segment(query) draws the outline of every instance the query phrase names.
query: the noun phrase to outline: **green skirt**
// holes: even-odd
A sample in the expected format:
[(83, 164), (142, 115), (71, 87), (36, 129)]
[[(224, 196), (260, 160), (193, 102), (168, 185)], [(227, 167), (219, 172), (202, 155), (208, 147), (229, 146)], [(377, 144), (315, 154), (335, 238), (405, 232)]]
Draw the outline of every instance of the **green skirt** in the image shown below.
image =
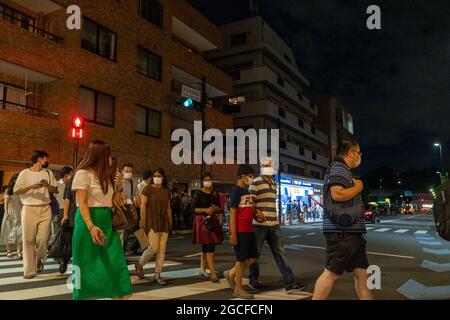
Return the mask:
[(78, 207), (75, 218), (75, 225), (72, 242), (72, 270), (73, 296), (75, 300), (79, 300), (93, 298), (113, 298), (126, 296), (131, 294), (132, 290), (130, 277), (121, 242), (118, 233), (112, 229), (112, 215), (110, 207), (89, 208), (92, 222), (103, 231), (106, 237), (104, 246), (100, 246), (93, 243), (92, 238)]

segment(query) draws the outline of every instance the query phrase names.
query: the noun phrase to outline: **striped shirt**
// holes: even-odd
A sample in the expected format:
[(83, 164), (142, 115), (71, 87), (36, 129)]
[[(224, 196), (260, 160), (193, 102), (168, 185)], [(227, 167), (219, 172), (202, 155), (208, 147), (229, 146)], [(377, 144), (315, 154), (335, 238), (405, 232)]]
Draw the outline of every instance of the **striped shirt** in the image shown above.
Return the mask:
[(250, 193), (254, 195), (255, 208), (260, 210), (266, 217), (266, 222), (260, 223), (254, 220), (253, 223), (255, 225), (272, 226), (279, 224), (277, 217), (276, 202), (277, 191), (277, 187), (275, 183), (272, 183), (265, 179), (261, 176), (257, 176), (253, 181), (253, 183), (250, 187)]
[[(341, 186), (344, 188), (350, 188), (354, 186), (353, 181), (353, 176), (349, 168), (346, 164), (342, 158), (336, 157), (335, 162), (331, 164), (327, 171), (325, 175), (324, 192), (324, 196), (328, 196), (327, 194), (332, 186)], [(342, 232), (342, 231), (354, 233), (366, 233), (365, 220), (362, 214), (360, 219), (356, 223), (349, 227), (345, 227), (333, 223), (328, 216), (327, 209), (325, 206), (324, 210), (323, 223), (323, 233)], [(362, 195), (357, 195), (358, 198)]]

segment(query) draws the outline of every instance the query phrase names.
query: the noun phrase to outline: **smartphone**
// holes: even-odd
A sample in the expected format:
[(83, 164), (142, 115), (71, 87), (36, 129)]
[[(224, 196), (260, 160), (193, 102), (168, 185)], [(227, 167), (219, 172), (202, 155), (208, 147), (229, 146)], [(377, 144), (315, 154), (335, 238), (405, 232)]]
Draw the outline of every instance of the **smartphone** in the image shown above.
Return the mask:
[(41, 185), (42, 183), (42, 185), (47, 183), (47, 180), (46, 179), (42, 179), (40, 182)]

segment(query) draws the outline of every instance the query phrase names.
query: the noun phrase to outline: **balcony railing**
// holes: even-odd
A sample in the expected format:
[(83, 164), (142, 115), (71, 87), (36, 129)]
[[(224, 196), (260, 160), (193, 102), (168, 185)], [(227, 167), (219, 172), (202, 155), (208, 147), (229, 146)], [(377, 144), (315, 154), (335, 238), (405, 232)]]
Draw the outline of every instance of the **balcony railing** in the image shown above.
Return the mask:
[(2, 100), (0, 100), (0, 109), (9, 110), (17, 112), (17, 113), (30, 115), (44, 118), (55, 119), (55, 120), (59, 118), (59, 114), (54, 112), (49, 112), (36, 108), (31, 107), (24, 105), (6, 101)]
[[(47, 31), (36, 26), (35, 23), (30, 23), (27, 19), (19, 18), (16, 17), (12, 15), (2, 12), (0, 12), (0, 20), (4, 20), (22, 28), (32, 33), (46, 38), (61, 44), (64, 40), (64, 39), (54, 34)], [(12, 11), (17, 13), (22, 14), (18, 11)]]

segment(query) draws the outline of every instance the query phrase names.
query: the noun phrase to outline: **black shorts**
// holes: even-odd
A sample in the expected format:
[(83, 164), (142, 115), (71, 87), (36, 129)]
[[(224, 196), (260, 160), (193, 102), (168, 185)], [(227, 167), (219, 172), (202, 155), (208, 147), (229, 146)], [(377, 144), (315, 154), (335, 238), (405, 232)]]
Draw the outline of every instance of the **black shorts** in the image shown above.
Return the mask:
[(215, 251), (215, 244), (202, 244), (202, 253), (214, 253)]
[(234, 250), (236, 255), (236, 261), (243, 261), (247, 260), (251, 258), (256, 259), (258, 258), (257, 246), (256, 237), (254, 232), (238, 232), (237, 237), (238, 245), (234, 246)]
[(324, 234), (326, 241), (326, 269), (336, 274), (341, 275), (345, 272), (353, 272), (354, 269), (359, 268), (367, 269), (369, 265), (366, 252), (366, 241), (363, 234), (341, 233), (326, 233)]

